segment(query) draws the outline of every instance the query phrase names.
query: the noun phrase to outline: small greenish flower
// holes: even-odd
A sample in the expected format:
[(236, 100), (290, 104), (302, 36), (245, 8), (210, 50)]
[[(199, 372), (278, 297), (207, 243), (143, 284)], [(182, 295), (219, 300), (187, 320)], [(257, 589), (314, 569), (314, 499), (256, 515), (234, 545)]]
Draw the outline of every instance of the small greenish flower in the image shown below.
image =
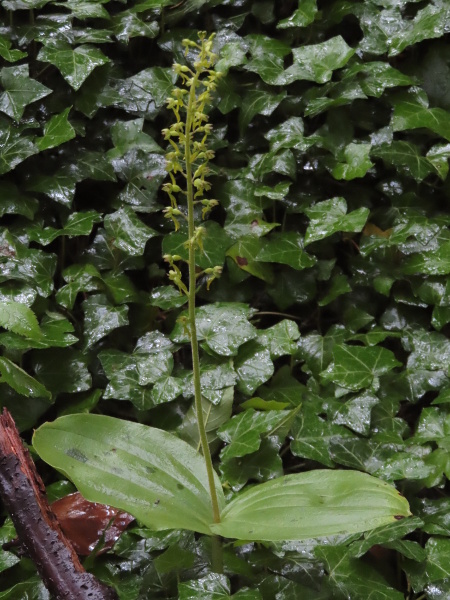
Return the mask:
[[(207, 37), (206, 32), (198, 32), (198, 42), (186, 39), (182, 41), (186, 56), (189, 50), (199, 51), (192, 67), (175, 62), (173, 69), (180, 81), (180, 85), (174, 87), (167, 101), (167, 107), (173, 112), (175, 119), (170, 126), (162, 130), (163, 137), (170, 143), (170, 150), (166, 155), (166, 169), (169, 175), (170, 181), (165, 183), (162, 188), (169, 196), (170, 206), (164, 209), (164, 216), (173, 221), (176, 232), (180, 229), (180, 217), (187, 220), (189, 225), (189, 234), (185, 246), (189, 251), (191, 260), (193, 260), (195, 250), (202, 252), (206, 229), (195, 225), (178, 206), (180, 195), (187, 198), (188, 214), (193, 214), (194, 205), (198, 203), (202, 204), (202, 218), (205, 219), (210, 211), (218, 204), (217, 200), (210, 200), (204, 196), (212, 188), (207, 178), (210, 172), (208, 164), (214, 157), (214, 151), (208, 148), (208, 139), (212, 131), (207, 110), (220, 73), (216, 73), (213, 68), (217, 57), (212, 51), (213, 43), (213, 35)], [(183, 293), (186, 293), (180, 269), (174, 264), (174, 258), (166, 259), (170, 266), (169, 277)], [(207, 289), (213, 280), (220, 276), (221, 268), (215, 266), (213, 271), (208, 272)]]

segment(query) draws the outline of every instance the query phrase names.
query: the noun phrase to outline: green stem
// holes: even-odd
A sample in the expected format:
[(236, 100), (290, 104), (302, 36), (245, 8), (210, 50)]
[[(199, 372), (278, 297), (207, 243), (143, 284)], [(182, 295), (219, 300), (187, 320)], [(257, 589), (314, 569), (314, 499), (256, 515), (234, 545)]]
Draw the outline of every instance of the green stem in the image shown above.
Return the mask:
[(203, 416), (200, 376), (200, 366), (198, 344), (195, 317), (196, 283), (195, 240), (194, 197), (191, 156), (191, 146), (193, 118), (196, 96), (196, 86), (199, 78), (196, 73), (191, 84), (187, 109), (185, 136), (185, 156), (187, 183), (188, 227), (189, 251), (189, 284), (188, 305), (189, 321), (192, 356), (192, 361), (195, 401), (196, 416), (203, 455), (205, 460), (213, 513), (214, 522), (220, 522), (220, 512), (214, 478), (214, 471)]

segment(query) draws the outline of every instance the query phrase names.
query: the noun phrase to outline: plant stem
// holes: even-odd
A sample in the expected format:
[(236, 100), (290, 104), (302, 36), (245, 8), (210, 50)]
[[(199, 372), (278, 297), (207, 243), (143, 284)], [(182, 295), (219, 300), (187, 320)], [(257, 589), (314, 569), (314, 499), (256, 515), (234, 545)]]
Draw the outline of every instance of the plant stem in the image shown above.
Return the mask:
[(196, 90), (198, 79), (198, 73), (193, 78), (191, 83), (187, 111), (185, 133), (185, 156), (187, 183), (188, 227), (189, 253), (189, 284), (188, 305), (189, 323), (191, 346), (196, 416), (203, 455), (205, 460), (213, 513), (214, 522), (220, 522), (220, 512), (214, 478), (214, 471), (203, 416), (200, 376), (200, 365), (195, 316), (196, 287), (195, 256), (195, 243), (194, 196), (191, 159), (191, 147), (193, 116), (195, 110)]

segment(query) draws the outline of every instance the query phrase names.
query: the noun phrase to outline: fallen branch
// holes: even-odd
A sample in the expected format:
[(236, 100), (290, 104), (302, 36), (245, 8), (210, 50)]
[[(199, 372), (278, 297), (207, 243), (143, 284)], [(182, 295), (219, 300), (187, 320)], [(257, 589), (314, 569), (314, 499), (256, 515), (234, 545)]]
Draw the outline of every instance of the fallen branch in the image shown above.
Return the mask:
[(0, 495), (6, 509), (10, 515), (16, 529), (21, 545), (35, 564), (44, 584), (56, 600), (117, 600), (117, 594), (113, 589), (101, 583), (92, 575), (85, 571), (69, 541), (64, 534), (55, 516), (49, 506), (45, 493), (45, 487), (27, 450), (24, 446), (10, 413), (5, 408), (0, 418)]

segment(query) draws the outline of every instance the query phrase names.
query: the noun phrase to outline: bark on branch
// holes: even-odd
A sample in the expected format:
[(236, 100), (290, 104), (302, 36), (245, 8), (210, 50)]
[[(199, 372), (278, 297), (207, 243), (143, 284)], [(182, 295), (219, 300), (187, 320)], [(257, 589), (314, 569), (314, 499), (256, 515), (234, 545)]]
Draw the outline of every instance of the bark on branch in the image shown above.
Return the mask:
[(5, 408), (0, 418), (0, 495), (4, 505), (11, 517), (21, 544), (35, 564), (40, 575), (49, 592), (58, 600), (117, 600), (117, 594), (113, 589), (101, 583), (92, 575), (85, 571), (69, 541), (64, 534), (55, 516), (49, 506), (45, 493), (45, 487), (27, 450), (24, 446), (10, 413)]

